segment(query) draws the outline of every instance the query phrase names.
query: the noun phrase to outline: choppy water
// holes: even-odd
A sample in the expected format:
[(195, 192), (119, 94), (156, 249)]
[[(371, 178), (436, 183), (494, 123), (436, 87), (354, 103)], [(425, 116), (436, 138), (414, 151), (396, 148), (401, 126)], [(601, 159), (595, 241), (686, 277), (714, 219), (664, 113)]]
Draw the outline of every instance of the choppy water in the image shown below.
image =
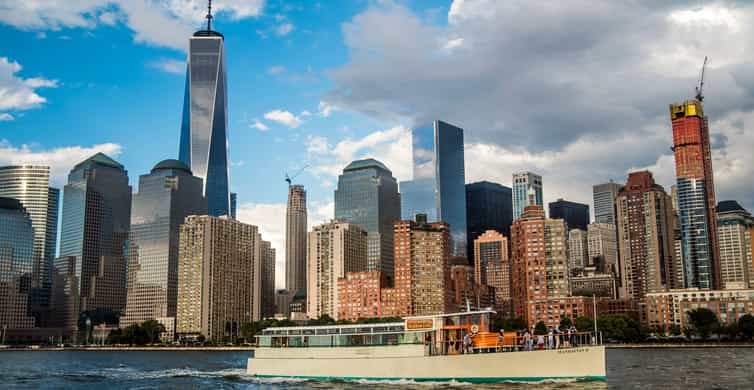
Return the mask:
[(754, 349), (675, 349), (647, 350), (609, 350), (607, 355), (608, 371), (608, 382), (553, 382), (530, 384), (505, 384), (478, 386), (456, 383), (370, 382), (320, 382), (300, 380), (296, 381), (252, 378), (244, 375), (248, 352), (58, 352), (23, 351), (0, 352), (0, 388), (49, 388), (96, 389), (200, 388), (277, 389), (346, 388), (381, 389), (403, 388), (424, 389), (484, 388), (507, 389), (658, 389), (754, 389)]

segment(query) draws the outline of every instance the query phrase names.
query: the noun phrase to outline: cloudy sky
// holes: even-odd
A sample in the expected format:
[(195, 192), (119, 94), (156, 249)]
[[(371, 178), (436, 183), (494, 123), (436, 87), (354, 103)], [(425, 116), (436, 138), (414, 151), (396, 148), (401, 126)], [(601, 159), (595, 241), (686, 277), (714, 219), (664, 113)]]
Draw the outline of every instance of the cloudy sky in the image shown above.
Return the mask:
[[(311, 225), (333, 214), (332, 195), (339, 171), (354, 158), (375, 157), (386, 163), (399, 180), (410, 179), (410, 127), (432, 119), (443, 119), (465, 128), (467, 182), (490, 180), (510, 185), (512, 171), (531, 170), (543, 175), (545, 202), (560, 198), (591, 203), (591, 185), (612, 179), (622, 183), (628, 171), (649, 168), (666, 190), (675, 180), (667, 104), (692, 97), (704, 56), (710, 56), (705, 85), (706, 111), (710, 119), (717, 199), (736, 199), (749, 209), (754, 208), (754, 156), (754, 23), (754, 3), (739, 1), (592, 1), (544, 2), (509, 0), (344, 0), (340, 1), (216, 0), (215, 28), (226, 35), (229, 93), (229, 123), (232, 190), (239, 192), (240, 219), (257, 225), (277, 249), (282, 272), (285, 195), (284, 173), (310, 166), (294, 180), (308, 187)], [(187, 39), (201, 25), (206, 3), (200, 0), (26, 0), (0, 0), (0, 164), (28, 162), (51, 164), (55, 185), (62, 186), (71, 166), (99, 150), (126, 164), (135, 191), (139, 177), (159, 161), (177, 156)]]

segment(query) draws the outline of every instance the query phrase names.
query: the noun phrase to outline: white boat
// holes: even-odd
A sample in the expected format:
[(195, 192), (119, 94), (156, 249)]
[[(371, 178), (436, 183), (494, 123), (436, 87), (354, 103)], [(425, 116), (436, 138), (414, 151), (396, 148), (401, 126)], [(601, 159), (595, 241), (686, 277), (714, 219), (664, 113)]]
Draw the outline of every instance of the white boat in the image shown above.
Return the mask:
[[(478, 383), (507, 382), (531, 382), (551, 380), (605, 381), (606, 377), (604, 346), (596, 344), (591, 335), (581, 334), (561, 338), (558, 348), (524, 351), (515, 332), (506, 332), (503, 338), (489, 331), (490, 310), (406, 318), (403, 322), (372, 324), (267, 328), (258, 338), (258, 346), (248, 361), (247, 374), (259, 377), (290, 378), (321, 380), (383, 380), (452, 381)], [(466, 332), (472, 336), (473, 349), (463, 353), (462, 340)], [(589, 343), (580, 343), (577, 338)]]

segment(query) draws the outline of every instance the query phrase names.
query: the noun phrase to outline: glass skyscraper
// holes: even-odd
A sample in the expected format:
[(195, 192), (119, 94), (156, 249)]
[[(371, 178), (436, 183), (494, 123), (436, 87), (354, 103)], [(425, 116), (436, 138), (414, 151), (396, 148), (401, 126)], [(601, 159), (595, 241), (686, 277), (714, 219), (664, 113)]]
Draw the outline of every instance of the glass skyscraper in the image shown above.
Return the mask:
[(589, 211), (589, 207), (587, 204), (583, 204), (560, 199), (548, 204), (549, 210), (549, 218), (554, 219), (564, 219), (569, 229), (574, 229), (587, 230), (587, 227), (590, 221)]
[(206, 215), (206, 200), (202, 193), (202, 180), (194, 176), (186, 165), (176, 160), (166, 160), (157, 164), (149, 174), (140, 176), (139, 183), (139, 192), (133, 196), (131, 219), (131, 229), (128, 248), (128, 290), (125, 316), (121, 323), (122, 327), (152, 319), (159, 319), (176, 316), (178, 272), (179, 237), (180, 227), (187, 215)]
[(452, 244), (452, 255), (457, 256), (466, 256), (467, 249), (466, 204), (463, 129), (439, 120), (435, 120), (429, 124), (412, 129), (413, 180), (401, 182), (401, 216), (403, 220), (413, 220), (415, 215), (419, 213), (426, 214), (429, 222), (442, 221), (450, 225)]
[(506, 238), (510, 238), (510, 227), (512, 223), (512, 192), (511, 188), (492, 182), (482, 181), (466, 185), (466, 200), (469, 258), (474, 259), (474, 247), (473, 242), (481, 235), (488, 230), (493, 230), (504, 235)]
[(531, 172), (513, 173), (512, 188), (513, 220), (520, 218), (526, 206), (533, 205), (543, 206), (543, 188), (541, 176)]
[(394, 223), (400, 219), (400, 199), (397, 182), (392, 173), (383, 163), (373, 159), (355, 160), (347, 166), (339, 177), (338, 186), (335, 192), (335, 219), (357, 225), (367, 232), (368, 236), (367, 259), (367, 270), (379, 270), (392, 279), (394, 270), (393, 237)]
[(189, 167), (194, 175), (204, 180), (204, 193), (208, 203), (208, 214), (214, 216), (231, 215), (227, 131), (227, 90), (224, 39), (223, 35), (210, 29), (209, 23), (207, 29), (196, 32), (190, 40), (180, 141), (179, 159)]
[(128, 182), (127, 173), (122, 165), (102, 153), (97, 154), (76, 165), (69, 174), (68, 183), (64, 188), (61, 228), (60, 257), (72, 256), (76, 258), (75, 275), (80, 285), (78, 289), (81, 299), (80, 310), (85, 311), (99, 308), (122, 312), (126, 299), (126, 263), (124, 257), (124, 250), (130, 226), (131, 204), (131, 188)]
[(32, 219), (19, 201), (11, 198), (0, 197), (0, 327), (5, 326), (9, 328), (29, 328), (34, 326), (34, 318), (29, 315), (28, 308), (34, 257), (34, 235)]
[(595, 185), (593, 187), (593, 192), (594, 214), (595, 222), (615, 224), (615, 199), (621, 188), (620, 184), (612, 182)]

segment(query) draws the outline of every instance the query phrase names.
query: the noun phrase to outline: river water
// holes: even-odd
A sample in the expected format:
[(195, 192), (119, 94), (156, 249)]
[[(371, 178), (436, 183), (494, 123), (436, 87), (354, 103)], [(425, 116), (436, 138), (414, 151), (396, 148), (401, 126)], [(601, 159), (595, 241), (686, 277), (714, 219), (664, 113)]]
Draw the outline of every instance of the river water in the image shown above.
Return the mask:
[(9, 388), (134, 389), (163, 388), (184, 389), (188, 388), (289, 389), (333, 388), (390, 389), (394, 388), (435, 389), (469, 389), (473, 388), (522, 389), (677, 389), (691, 390), (712, 389), (754, 389), (754, 349), (657, 349), (607, 350), (608, 382), (558, 382), (527, 384), (505, 384), (477, 386), (456, 383), (370, 382), (331, 382), (264, 380), (249, 377), (244, 374), (248, 352), (179, 352), (41, 351), (0, 351), (0, 388)]

